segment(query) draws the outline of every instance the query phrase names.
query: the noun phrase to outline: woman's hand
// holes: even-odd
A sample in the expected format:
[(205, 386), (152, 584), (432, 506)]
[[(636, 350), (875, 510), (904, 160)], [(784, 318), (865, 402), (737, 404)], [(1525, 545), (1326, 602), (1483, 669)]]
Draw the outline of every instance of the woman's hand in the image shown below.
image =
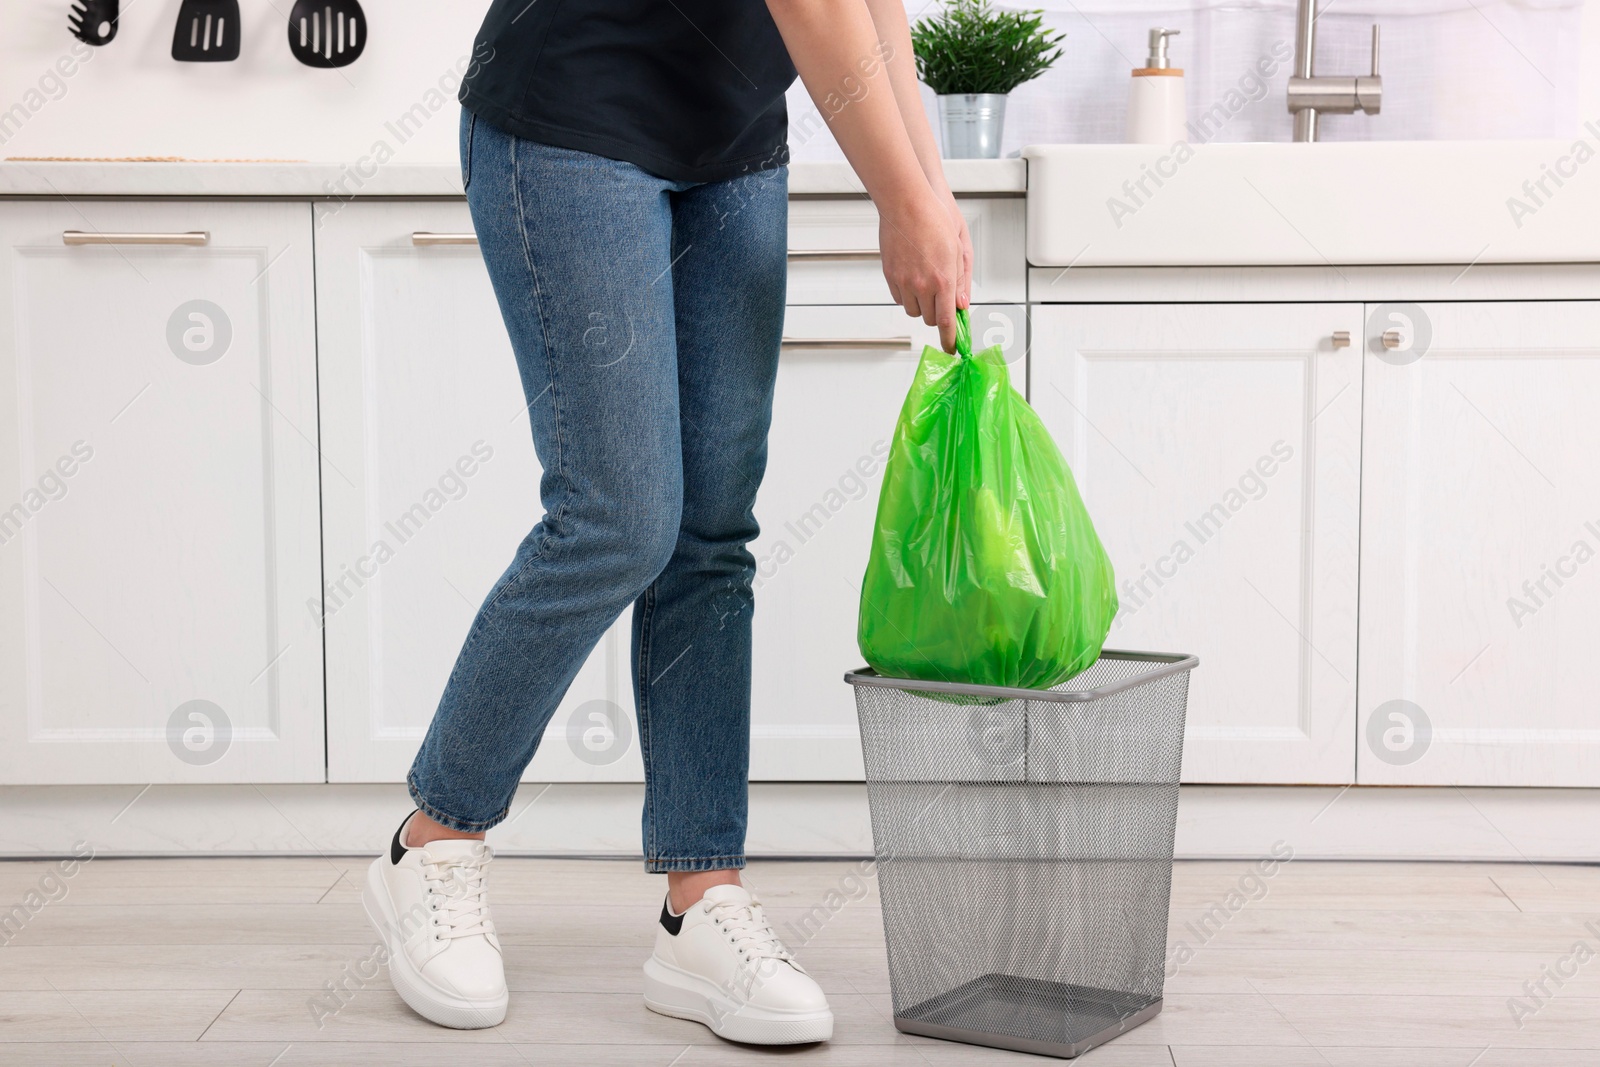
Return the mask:
[(970, 236), (946, 182), (936, 142), (926, 118), (915, 73), (913, 49), (903, 0), (767, 0), (767, 5), (804, 84), (879, 211), (882, 266), (893, 298), (911, 314), (938, 328), (946, 352), (954, 350), (956, 308), (968, 306), (973, 255)]
[(958, 211), (952, 220), (953, 198), (947, 208), (929, 188), (924, 194), (889, 198), (879, 204), (880, 224), (879, 244), (883, 270), (892, 299), (906, 310), (907, 314), (939, 328), (941, 346), (947, 353), (955, 350), (955, 308), (965, 306), (970, 282), (970, 240)]

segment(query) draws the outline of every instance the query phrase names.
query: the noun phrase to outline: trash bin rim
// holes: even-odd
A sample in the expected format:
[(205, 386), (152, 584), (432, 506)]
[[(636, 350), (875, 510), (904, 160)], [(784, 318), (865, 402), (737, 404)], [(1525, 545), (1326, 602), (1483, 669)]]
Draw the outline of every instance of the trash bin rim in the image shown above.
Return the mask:
[(845, 673), (844, 680), (850, 685), (987, 698), (1069, 703), (1093, 701), (1171, 675), (1191, 670), (1199, 665), (1198, 657), (1192, 654), (1103, 649), (1099, 658), (1157, 664), (1150, 670), (1087, 690), (1044, 690), (963, 683), (892, 678), (880, 675), (869, 666)]

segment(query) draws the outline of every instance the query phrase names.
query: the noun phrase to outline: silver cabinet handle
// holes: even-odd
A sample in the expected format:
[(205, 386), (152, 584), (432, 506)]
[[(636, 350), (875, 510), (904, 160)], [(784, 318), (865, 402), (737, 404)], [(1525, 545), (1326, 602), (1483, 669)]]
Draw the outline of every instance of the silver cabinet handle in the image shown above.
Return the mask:
[(1381, 336), (1381, 342), (1384, 348), (1392, 350), (1400, 348), (1403, 342), (1401, 332), (1397, 329), (1391, 329), (1385, 331)]
[(169, 245), (202, 246), (209, 242), (209, 231), (199, 231), (159, 233), (110, 233), (67, 230), (62, 233), (63, 244), (70, 246), (91, 245)]
[(478, 245), (478, 236), (474, 233), (439, 233), (420, 231), (411, 234), (413, 246), (472, 245)]
[(1351, 336), (1349, 331), (1342, 330), (1333, 332), (1331, 339), (1333, 349), (1348, 348), (1351, 344)]
[(790, 249), (786, 255), (790, 261), (873, 261), (881, 258), (881, 251), (873, 249), (809, 250), (803, 249)]
[(897, 337), (867, 337), (863, 338), (833, 337), (804, 338), (794, 337), (782, 337), (781, 347), (795, 349), (826, 350), (888, 350), (909, 349), (913, 341), (908, 335)]

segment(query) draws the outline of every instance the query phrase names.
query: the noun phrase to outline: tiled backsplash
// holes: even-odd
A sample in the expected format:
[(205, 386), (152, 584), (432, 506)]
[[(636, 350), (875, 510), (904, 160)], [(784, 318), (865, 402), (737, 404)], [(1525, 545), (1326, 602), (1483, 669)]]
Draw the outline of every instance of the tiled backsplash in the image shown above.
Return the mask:
[[(1566, 137), (1599, 114), (1579, 114), (1579, 76), (1584, 60), (1600, 66), (1598, 50), (1581, 51), (1584, 0), (1340, 0), (1335, 5), (1319, 0), (1317, 71), (1328, 75), (1368, 73), (1371, 23), (1382, 25), (1383, 109), (1381, 115), (1323, 116), (1323, 140), (1455, 140)], [(1295, 5), (1292, 0), (1026, 0), (1004, 6), (1043, 7), (1049, 26), (1068, 35), (1058, 67), (1014, 92), (1008, 106), (1003, 150), (1009, 154), (1030, 143), (1122, 142), (1131, 69), (1144, 63), (1147, 30), (1160, 25), (1182, 30), (1171, 43), (1174, 65), (1185, 69), (1191, 141), (1289, 141), (1293, 122), (1286, 109), (1286, 86), (1293, 60)], [(795, 159), (843, 158), (826, 130), (805, 138), (814, 107), (798, 85), (789, 96)], [(938, 7), (923, 0), (911, 0), (912, 17)]]

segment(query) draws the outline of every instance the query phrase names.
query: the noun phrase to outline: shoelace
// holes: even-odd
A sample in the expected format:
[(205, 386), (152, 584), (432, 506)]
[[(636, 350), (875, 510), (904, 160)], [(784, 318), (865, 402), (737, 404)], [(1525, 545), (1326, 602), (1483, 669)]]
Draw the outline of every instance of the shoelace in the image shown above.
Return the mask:
[(421, 867), (428, 889), (429, 908), (437, 918), (434, 927), (434, 938), (442, 940), (495, 933), (485, 896), (486, 886), (486, 869), (493, 857), (485, 852), (469, 857), (436, 858), (424, 851), (421, 860)]
[(717, 901), (708, 905), (708, 912), (719, 929), (723, 930), (744, 958), (752, 960), (769, 959), (794, 963), (796, 959), (772, 929), (758, 901), (752, 900), (749, 906), (728, 901)]

